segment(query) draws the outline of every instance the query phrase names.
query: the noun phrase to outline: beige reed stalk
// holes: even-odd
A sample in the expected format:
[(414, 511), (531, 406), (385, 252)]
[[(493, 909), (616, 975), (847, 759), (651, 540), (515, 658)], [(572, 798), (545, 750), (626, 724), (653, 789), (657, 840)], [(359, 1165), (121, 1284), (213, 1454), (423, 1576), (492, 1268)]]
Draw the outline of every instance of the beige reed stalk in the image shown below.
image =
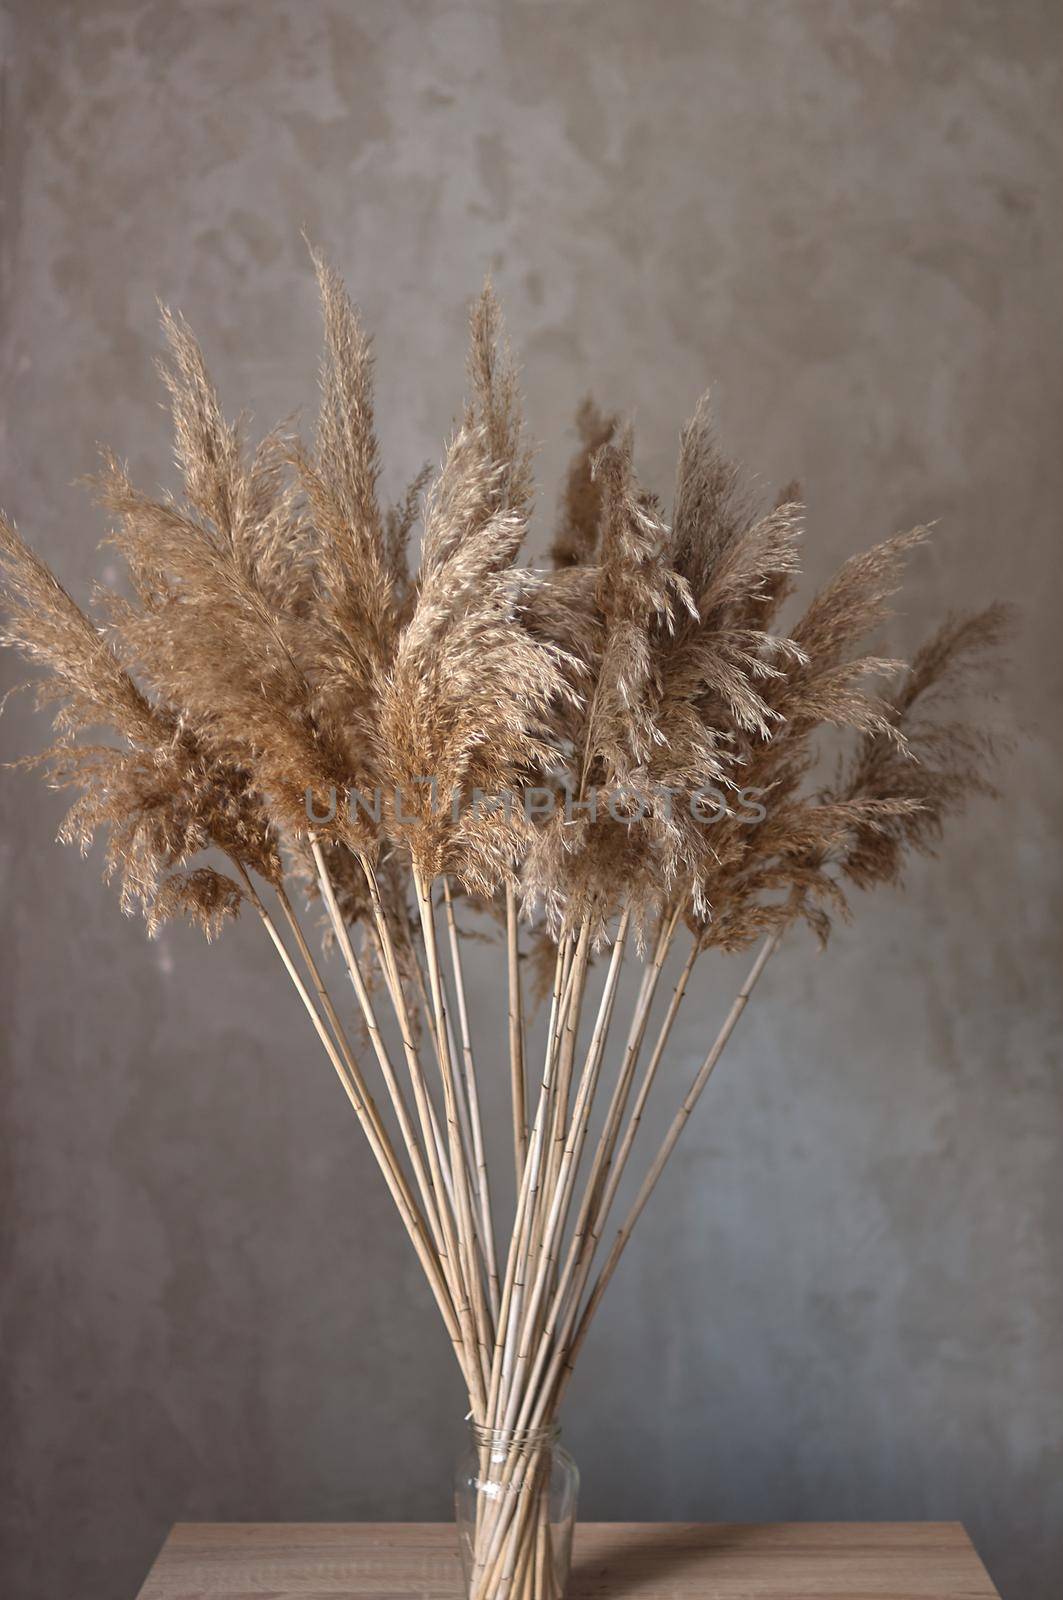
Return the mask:
[(454, 1067), (450, 1054), (442, 973), (439, 958), (431, 893), (420, 873), (415, 870), (414, 879), (436, 1024), (439, 1069), (442, 1082), (451, 1166), (457, 1203), (457, 1220), (464, 1284), (471, 1310), (479, 1359), (476, 1363), (476, 1381), (473, 1394), (474, 1410), (481, 1419), (485, 1413), (493, 1339), (478, 1258), (477, 1238), (472, 1216), (468, 1176), (465, 1165), (455, 1094)]
[[(662, 925), (652, 962), (644, 973), (614, 1093), (601, 1134), (560, 1279), (556, 1287), (534, 1365), (528, 1381), (529, 1393), (536, 1389), (551, 1350), (564, 1347), (590, 1269), (598, 1234), (588, 1231), (591, 1217), (607, 1214), (615, 1188), (608, 1191), (603, 1201), (599, 1192), (606, 1175), (627, 1096), (652, 1009), (653, 997), (678, 925), (678, 915), (674, 912)], [(676, 988), (651, 1066), (654, 1071), (686, 986), (690, 963)], [(571, 1311), (562, 1319), (567, 1300), (571, 1302)]]
[[(575, 942), (564, 950), (561, 963), (564, 985), (551, 1046), (549, 1072), (544, 1074), (533, 1135), (534, 1155), (529, 1153), (525, 1181), (527, 1190), (524, 1216), (513, 1263), (514, 1287), (505, 1339), (503, 1363), (503, 1390), (510, 1395), (526, 1319), (525, 1299), (534, 1266), (539, 1257), (548, 1199), (554, 1194), (550, 1170), (552, 1130), (557, 1121), (558, 1079), (571, 1075), (590, 948), (590, 926), (584, 923)], [(510, 1412), (507, 1399), (500, 1426), (506, 1426), (504, 1418)]]
[[(520, 1325), (527, 1264), (534, 1223), (535, 1199), (541, 1173), (553, 1077), (574, 991), (568, 981), (571, 952), (568, 936), (559, 943), (555, 965), (554, 989), (540, 1092), (519, 1192), (503, 1284), (502, 1310), (496, 1338), (489, 1399), (489, 1420), (492, 1427), (501, 1426), (500, 1404), (505, 1404)], [(589, 938), (589, 929), (585, 924), (574, 943), (583, 960)]]
[[(430, 1212), (430, 1222), (443, 1269), (447, 1274), (467, 1356), (475, 1377), (469, 1388), (475, 1403), (483, 1404), (483, 1327), (475, 1314), (476, 1294), (470, 1276), (468, 1236), (462, 1237), (462, 1196), (458, 1191), (458, 1219), (452, 1216), (447, 1204), (446, 1187), (427, 1108), (423, 1125), (431, 1177), (427, 1171), (405, 1105), (347, 929), (340, 914), (328, 868), (318, 840), (310, 840), (322, 895), (363, 1015), (364, 1022), (400, 1122), (403, 1139)], [(396, 1013), (411, 1078), (420, 1104), (424, 1104), (424, 1088), (387, 919), (381, 914), (379, 926), (386, 956), (384, 974)], [(453, 1143), (450, 1148), (451, 1179), (454, 1190), (464, 1181), (464, 1166), (455, 1164)], [(436, 1026), (445, 1030), (445, 1009), (436, 1011)], [(452, 1093), (448, 1103), (448, 1118), (455, 1116)]]
[[(576, 1262), (576, 1268), (586, 1268), (577, 1279), (576, 1297), (583, 1292), (605, 1220), (609, 1213), (637, 1135), (642, 1117), (701, 948), (701, 936), (695, 935), (686, 961), (676, 981), (649, 1060), (646, 1066), (619, 1149), (614, 1158), (615, 1144), (622, 1121), (623, 1107), (618, 1107), (619, 1115), (611, 1132), (610, 1148), (603, 1152), (602, 1168), (598, 1174), (600, 1193), (595, 1197), (588, 1192), (587, 1229), (582, 1260)], [(627, 1081), (625, 1101), (637, 1067), (638, 1053), (637, 1048), (625, 1066)]]
[[(455, 1258), (454, 1243), (446, 1226), (447, 1214), (438, 1172), (431, 1174), (426, 1170), (401, 1089), (390, 1060), (368, 989), (337, 902), (334, 887), (323, 852), (317, 839), (311, 837), (311, 847), (318, 875), (319, 888), (363, 1018), (364, 1024), (396, 1114), (401, 1134), (415, 1174), (438, 1253), (448, 1273), (453, 1274)], [(391, 965), (389, 959), (383, 970), (394, 1002), (396, 997), (391, 985)], [(451, 1293), (457, 1295), (457, 1281), (452, 1276)], [(403, 1028), (403, 1043), (407, 1044), (406, 1030)]]
[(505, 889), (507, 957), (509, 1050), (510, 1061), (514, 1154), (516, 1182), (519, 1187), (527, 1156), (527, 1118), (525, 1072), (525, 1049), (523, 999), (520, 966), (516, 896), (514, 882), (507, 878)]
[(449, 941), (461, 1036), (463, 1067), (472, 1137), (483, 1247), (488, 1273), (492, 1318), (497, 1325), (500, 1307), (500, 1291), (487, 1162), (485, 1151), (476, 1072), (468, 1013), (460, 941), (449, 883), (445, 877), (443, 883)]
[[(370, 888), (375, 920), (386, 961), (385, 978), (390, 974), (389, 986), (431, 1165), (441, 1177), (446, 1199), (452, 1209), (446, 1215), (446, 1232), (454, 1261), (460, 1257), (456, 1240), (460, 1235), (459, 1207), (455, 1191), (456, 1178), (436, 1117), (435, 1110), (424, 1083), (394, 946), (371, 863), (363, 856), (361, 860)], [(476, 1161), (473, 1153), (479, 1122), (478, 1100), (474, 1128), (470, 1128), (471, 1115), (461, 1092), (461, 1076), (455, 1075), (453, 1081), (462, 1149), (466, 1158), (459, 1178), (467, 1178), (470, 1163)], [(486, 1190), (486, 1163), (480, 1202), (486, 1201), (486, 1208), (480, 1219), (483, 1249), (491, 1266), (495, 1260), (489, 1196)], [(424, 991), (423, 978), (415, 952), (416, 976), (424, 997), (429, 1031), (442, 1075), (443, 1061), (439, 1051), (438, 1021)], [(451, 1062), (456, 1056), (448, 1016), (445, 1023)], [(468, 1303), (469, 1289), (467, 1281), (458, 1290), (463, 1305)], [(463, 1030), (468, 1034), (463, 1009)], [(475, 1076), (473, 1071), (472, 1088), (475, 1093)]]
[[(505, 1432), (524, 1427), (517, 1414), (526, 1391), (522, 1382), (533, 1345), (539, 1338), (539, 1314), (556, 1258), (557, 1246), (567, 1214), (588, 1124), (604, 1047), (613, 1010), (631, 915), (625, 908), (612, 948), (610, 963), (591, 1040), (580, 1079), (570, 1126), (558, 1168), (557, 1180), (549, 1191), (549, 1206), (539, 1237), (540, 1247), (533, 1285), (521, 1324), (516, 1363), (510, 1378), (502, 1425)], [(484, 1538), (488, 1548), (482, 1564), (489, 1571), (497, 1557), (505, 1529), (505, 1518), (485, 1516)], [(571, 1013), (566, 1022), (566, 1041), (575, 1041)], [(551, 1328), (542, 1329), (542, 1340), (549, 1339)], [(504, 1573), (503, 1588), (507, 1586), (512, 1573)], [(586, 940), (582, 941), (585, 974)]]
[(605, 1118), (573, 1237), (574, 1250), (578, 1252), (597, 1201), (600, 1187), (608, 1173), (656, 994), (658, 984), (673, 943), (681, 915), (681, 903), (677, 904), (668, 916), (662, 915), (661, 926), (652, 959), (644, 971), (623, 1058)]
[[(560, 1402), (592, 1318), (635, 1225), (763, 971), (777, 947), (780, 936), (777, 932), (766, 939), (656, 1156), (598, 1280), (571, 1343), (558, 1341), (548, 1373), (537, 1390), (529, 1383), (525, 1400), (514, 1424), (515, 1430), (538, 1426)], [(475, 1600), (503, 1600), (509, 1589), (512, 1567), (521, 1538), (521, 1526), (512, 1527), (504, 1509), (488, 1529), (488, 1547), (479, 1566)], [(518, 1505), (517, 1519), (525, 1513), (520, 1494), (524, 1465), (518, 1458), (511, 1473), (502, 1477), (502, 1486), (511, 1491), (501, 1503), (506, 1506)], [(686, 983), (678, 984), (668, 1013), (672, 1021)], [(664, 1044), (659, 1040), (655, 1060)], [(688, 960), (686, 976), (694, 961)]]
[[(779, 934), (772, 935), (765, 942), (666, 1135), (604, 1267), (571, 1344), (564, 1334), (553, 1347), (553, 1358), (545, 1378), (538, 1382), (534, 1371), (530, 1378), (520, 1410), (512, 1425), (516, 1432), (541, 1425), (559, 1403), (594, 1313), (631, 1234), (652, 1191), (779, 940)], [(477, 1600), (503, 1600), (509, 1592), (522, 1538), (521, 1519), (528, 1497), (521, 1497), (524, 1463), (519, 1457), (510, 1472), (503, 1473), (500, 1483), (509, 1493), (500, 1500), (503, 1507), (517, 1506), (516, 1525), (505, 1508), (488, 1525), (485, 1535), (487, 1546), (478, 1570)], [(677, 983), (647, 1075), (651, 1081), (684, 991), (696, 950)], [(552, 1346), (544, 1340), (539, 1353), (542, 1358)]]
[(618, 1232), (612, 1248), (581, 1318), (571, 1346), (566, 1366), (571, 1372), (592, 1319), (634, 1228), (646, 1205), (676, 1144), (767, 964), (778, 947), (782, 934), (777, 930), (766, 938), (747, 977), (663, 1141), (626, 1218)]
[[(471, 1378), (466, 1346), (456, 1321), (453, 1306), (438, 1256), (434, 1254), (414, 1198), (410, 1192), (371, 1094), (344, 1040), (341, 1053), (332, 1040), (268, 912), (241, 863), (235, 863), (247, 893), (311, 1021), (363, 1129), (424, 1270), (466, 1382)], [(298, 938), (301, 952), (305, 952), (318, 992), (324, 994), (324, 986), (300, 931)]]

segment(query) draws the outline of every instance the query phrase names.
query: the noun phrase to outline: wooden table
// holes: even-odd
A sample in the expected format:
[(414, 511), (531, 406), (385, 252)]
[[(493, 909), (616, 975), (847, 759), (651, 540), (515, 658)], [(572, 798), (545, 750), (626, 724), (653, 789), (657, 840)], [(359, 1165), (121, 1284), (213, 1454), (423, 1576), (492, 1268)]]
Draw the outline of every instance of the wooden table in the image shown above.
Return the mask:
[[(782, 1524), (772, 1525), (630, 1524), (580, 1524), (567, 1600), (649, 1600), (761, 1600), (1000, 1600), (961, 1524)], [(320, 1600), (343, 1596), (355, 1600), (456, 1600), (463, 1592), (453, 1526), (446, 1524), (176, 1524), (138, 1596), (138, 1600)]]

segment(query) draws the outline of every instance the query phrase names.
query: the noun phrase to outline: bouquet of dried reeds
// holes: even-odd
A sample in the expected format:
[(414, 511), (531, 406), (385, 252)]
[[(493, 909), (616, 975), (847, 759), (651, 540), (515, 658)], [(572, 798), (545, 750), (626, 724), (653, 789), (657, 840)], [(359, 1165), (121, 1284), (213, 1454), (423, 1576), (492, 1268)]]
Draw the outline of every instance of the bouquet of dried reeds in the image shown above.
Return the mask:
[[(777, 621), (795, 586), (800, 509), (794, 489), (760, 512), (717, 447), (704, 403), (682, 434), (671, 520), (635, 475), (631, 429), (585, 403), (548, 570), (518, 564), (533, 492), (515, 377), (489, 288), (472, 312), (469, 398), (437, 475), (420, 474), (397, 506), (380, 505), (369, 342), (338, 278), (316, 261), (326, 323), (320, 416), (312, 445), (278, 430), (252, 450), (223, 414), (197, 345), (182, 320), (163, 315), (171, 358), (160, 368), (172, 402), (182, 497), (148, 498), (109, 455), (95, 484), (128, 567), (129, 593), (98, 592), (86, 614), (5, 521), (0, 528), (11, 643), (46, 670), (38, 700), (55, 708), (55, 743), (27, 761), (76, 796), (60, 836), (86, 848), (100, 829), (125, 911), (142, 910), (150, 931), (182, 913), (212, 937), (246, 905), (263, 926), (359, 1119), (430, 1285), (467, 1388), (480, 1452), (465, 1552), (476, 1597), (555, 1594), (565, 1579), (565, 1537), (550, 1499), (551, 1427), (591, 1321), (634, 1227), (763, 970), (788, 926), (802, 920), (823, 941), (850, 888), (896, 881), (907, 852), (932, 849), (946, 816), (987, 784), (988, 732), (955, 718), (953, 694), (1001, 639), (1002, 608), (948, 620), (908, 664), (862, 653), (860, 642), (881, 623), (919, 529), (854, 557), (785, 629)], [(737, 952), (759, 941), (756, 957), (598, 1265), (599, 1251), (695, 962), (711, 948)], [(508, 1050), (517, 1205), (506, 1237), (495, 1232), (460, 917), (496, 917), (509, 991)], [(355, 996), (331, 992), (305, 921), (314, 900)], [(828, 782), (817, 772), (816, 737), (830, 727), (851, 740)], [(530, 1061), (526, 1024), (534, 992), (549, 998), (545, 1050)], [(632, 1015), (616, 1029), (621, 965), (632, 956), (642, 967)], [(687, 950), (667, 996), (662, 980), (675, 945)], [(418, 520), (423, 532), (416, 572), (407, 547)]]

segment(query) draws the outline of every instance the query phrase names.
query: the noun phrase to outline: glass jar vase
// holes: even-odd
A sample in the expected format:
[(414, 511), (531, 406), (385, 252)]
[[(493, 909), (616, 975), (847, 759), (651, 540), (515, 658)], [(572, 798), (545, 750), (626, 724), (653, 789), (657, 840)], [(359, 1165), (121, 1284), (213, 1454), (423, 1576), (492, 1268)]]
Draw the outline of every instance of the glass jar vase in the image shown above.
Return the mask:
[(562, 1600), (568, 1578), (579, 1485), (577, 1465), (560, 1444), (557, 1424), (519, 1431), (488, 1428), (472, 1423), (456, 1470), (455, 1505), (460, 1549), (469, 1600)]

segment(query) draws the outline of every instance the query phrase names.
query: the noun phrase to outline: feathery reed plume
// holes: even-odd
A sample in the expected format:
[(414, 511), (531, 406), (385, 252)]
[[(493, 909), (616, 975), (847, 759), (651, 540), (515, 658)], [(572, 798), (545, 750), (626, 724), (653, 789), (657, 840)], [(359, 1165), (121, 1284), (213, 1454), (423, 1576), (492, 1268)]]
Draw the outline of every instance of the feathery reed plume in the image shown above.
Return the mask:
[(596, 553), (601, 515), (602, 487), (594, 469), (601, 450), (613, 441), (621, 420), (616, 416), (602, 414), (591, 397), (586, 397), (575, 416), (580, 445), (570, 465), (562, 498), (560, 522), (550, 548), (550, 555), (555, 567), (562, 569), (589, 565)]
[[(527, 830), (512, 806), (491, 804), (497, 796), (511, 794), (552, 759), (547, 734), (551, 707), (571, 694), (563, 674), (564, 650), (526, 627), (522, 608), (536, 578), (514, 564), (524, 538), (531, 491), (529, 454), (522, 442), (515, 373), (501, 345), (498, 307), (488, 287), (478, 302), (472, 319), (470, 363), (474, 394), (426, 501), (419, 582), (411, 613), (399, 636), (379, 698), (378, 744), (381, 771), (392, 799), (390, 815), (395, 835), (403, 835), (416, 868), (428, 879), (452, 873), (470, 893), (489, 898), (512, 873)], [(412, 813), (412, 820), (398, 817), (396, 806)]]
[[(948, 816), (991, 788), (994, 735), (954, 703), (993, 664), (1008, 625), (1002, 606), (946, 621), (907, 665), (868, 651), (922, 528), (852, 557), (785, 630), (778, 622), (796, 584), (802, 513), (795, 485), (762, 511), (718, 446), (704, 399), (682, 434), (671, 518), (637, 479), (631, 428), (585, 401), (547, 570), (519, 565), (533, 494), (517, 376), (490, 284), (471, 312), (468, 397), (438, 473), (417, 475), (397, 505), (382, 509), (369, 340), (338, 275), (314, 254), (324, 320), (320, 410), (312, 446), (278, 428), (253, 449), (225, 414), (189, 327), (163, 312), (170, 357), (159, 368), (170, 396), (182, 495), (151, 498), (108, 453), (96, 484), (128, 568), (129, 596), (99, 590), (84, 612), (7, 520), (0, 520), (0, 569), (9, 643), (43, 672), (36, 698), (54, 714), (53, 743), (24, 762), (76, 796), (59, 836), (86, 849), (100, 830), (125, 911), (142, 910), (150, 930), (182, 914), (212, 937), (247, 904), (262, 925), (357, 1116), (427, 1278), (485, 1439), (466, 1554), (473, 1600), (558, 1600), (565, 1561), (544, 1509), (544, 1450), (527, 1442), (555, 1417), (588, 1327), (644, 1207), (784, 930), (801, 919), (824, 941), (850, 890), (897, 882), (909, 853), (934, 851)], [(759, 955), (682, 1100), (600, 1267), (597, 1258), (694, 967), (708, 949), (740, 950), (759, 939)], [(516, 1203), (507, 1235), (497, 1231), (481, 1107), (476, 1020), (463, 970), (468, 912), (486, 911), (504, 934)], [(355, 1000), (331, 993), (303, 927), (311, 906), (339, 954)], [(550, 998), (544, 1055), (530, 1061), (526, 1022), (529, 968)], [(614, 1046), (622, 965), (635, 947), (642, 965), (635, 1005)], [(823, 730), (849, 743), (830, 785), (818, 778)], [(663, 1011), (657, 997), (677, 939), (688, 951)], [(400, 1042), (394, 1054), (381, 1024), (390, 1013)], [(421, 523), (419, 566), (408, 547)]]
[[(0, 567), (9, 620), (2, 640), (51, 673), (37, 684), (37, 704), (54, 707), (55, 743), (18, 764), (43, 769), (52, 788), (80, 791), (60, 828), (60, 837), (87, 852), (100, 828), (106, 831), (105, 875), (119, 878), (123, 911), (143, 911), (150, 933), (179, 912), (198, 922), (210, 938), (240, 907), (239, 884), (208, 865), (181, 871), (200, 853), (212, 847), (246, 863), (270, 882), (280, 881), (282, 867), (277, 842), (270, 824), (248, 787), (247, 775), (212, 759), (183, 725), (176, 709), (149, 700), (98, 626), (80, 609), (41, 560), (28, 549), (11, 523), (0, 517)], [(80, 743), (76, 737), (94, 728), (107, 732), (118, 744)]]

